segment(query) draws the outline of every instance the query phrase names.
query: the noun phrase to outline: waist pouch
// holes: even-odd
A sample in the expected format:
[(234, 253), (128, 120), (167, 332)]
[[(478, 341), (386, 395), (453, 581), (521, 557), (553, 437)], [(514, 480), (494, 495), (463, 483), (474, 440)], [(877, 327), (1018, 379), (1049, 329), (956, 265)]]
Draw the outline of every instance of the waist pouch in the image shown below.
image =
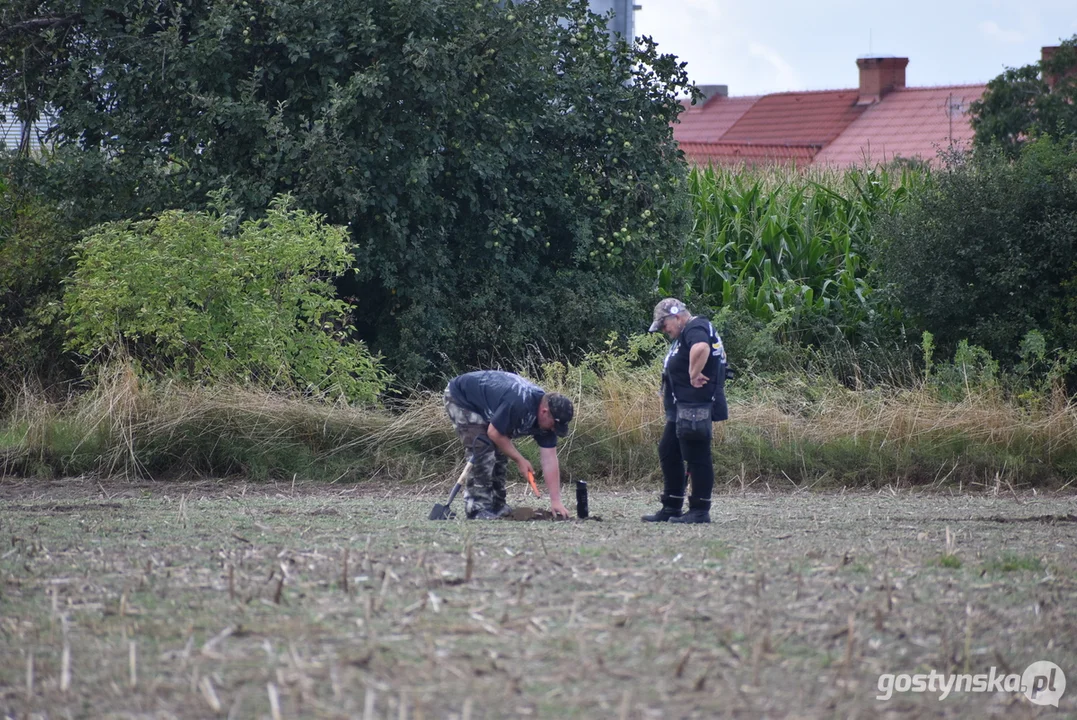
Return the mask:
[(678, 403), (676, 407), (676, 434), (679, 439), (686, 440), (709, 440), (712, 432), (712, 421), (713, 403), (700, 404)]
[(716, 391), (715, 397), (712, 406), (712, 412), (711, 419), (716, 422), (720, 421), (724, 421), (728, 419), (728, 406), (723, 387), (719, 386)]

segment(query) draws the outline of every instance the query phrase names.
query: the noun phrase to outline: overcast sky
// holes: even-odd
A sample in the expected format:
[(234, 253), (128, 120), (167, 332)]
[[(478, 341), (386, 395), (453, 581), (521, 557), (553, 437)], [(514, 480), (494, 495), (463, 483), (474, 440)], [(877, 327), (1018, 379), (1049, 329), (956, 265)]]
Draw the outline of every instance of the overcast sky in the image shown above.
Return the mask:
[(635, 35), (652, 35), (662, 52), (673, 53), (686, 62), (690, 78), (697, 84), (727, 84), (731, 95), (753, 95), (784, 91), (850, 88), (858, 85), (856, 58), (871, 55), (909, 57), (905, 80), (911, 87), (981, 83), (996, 77), (1008, 67), (1019, 67), (1039, 60), (1041, 46), (1054, 45), (1077, 34), (1077, 0), (635, 0), (642, 8), (634, 13)]

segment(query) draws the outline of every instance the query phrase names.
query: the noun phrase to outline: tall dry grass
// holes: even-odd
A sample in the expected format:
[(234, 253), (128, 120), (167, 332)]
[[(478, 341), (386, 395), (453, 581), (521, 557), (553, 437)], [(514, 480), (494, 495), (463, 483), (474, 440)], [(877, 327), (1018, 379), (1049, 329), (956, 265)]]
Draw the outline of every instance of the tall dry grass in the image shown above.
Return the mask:
[[(49, 448), (54, 444), (54, 429), (57, 421), (58, 405), (50, 401), (44, 389), (30, 378), (23, 378), (16, 391), (7, 393), (14, 398), (7, 422), (7, 429), (3, 432), (4, 444), (12, 456), (31, 466), (39, 466), (45, 463)], [(7, 465), (6, 456), (3, 468)]]
[[(51, 404), (29, 385), (0, 427), (0, 445), (5, 473), (103, 474), (166, 477), (182, 474), (260, 478), (312, 478), (348, 482), (441, 483), (450, 480), (464, 455), (443, 412), (441, 392), (419, 393), (390, 410), (362, 408), (296, 395), (283, 395), (234, 386), (205, 388), (143, 382), (129, 365), (103, 369), (92, 392)], [(993, 392), (971, 393), (958, 402), (944, 401), (927, 385), (912, 389), (852, 391), (826, 380), (744, 378), (728, 387), (731, 420), (716, 426), (714, 450), (718, 481), (744, 487), (757, 483), (803, 487), (910, 485), (977, 487), (1066, 486), (1077, 473), (1077, 407), (1062, 394), (1037, 405), (1018, 405)], [(656, 447), (664, 425), (656, 367), (567, 367), (551, 364), (536, 370), (535, 378), (548, 389), (566, 393), (576, 403), (577, 415), (560, 450), (565, 477), (644, 487), (660, 483)], [(525, 454), (536, 455), (532, 442), (520, 442)]]

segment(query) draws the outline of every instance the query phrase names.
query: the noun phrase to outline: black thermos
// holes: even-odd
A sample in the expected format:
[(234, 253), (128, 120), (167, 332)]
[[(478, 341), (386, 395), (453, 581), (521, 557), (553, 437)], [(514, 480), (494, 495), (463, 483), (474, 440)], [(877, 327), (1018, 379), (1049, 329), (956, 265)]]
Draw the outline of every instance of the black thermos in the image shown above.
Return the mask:
[(575, 480), (576, 490), (577, 517), (582, 519), (589, 517), (587, 481)]

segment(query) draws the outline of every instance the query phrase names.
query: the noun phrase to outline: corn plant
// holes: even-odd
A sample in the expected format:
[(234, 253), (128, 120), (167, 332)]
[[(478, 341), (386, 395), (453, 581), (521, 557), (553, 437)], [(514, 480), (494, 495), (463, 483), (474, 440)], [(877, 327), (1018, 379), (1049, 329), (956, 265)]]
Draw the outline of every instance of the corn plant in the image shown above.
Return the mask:
[(669, 295), (682, 288), (695, 302), (716, 307), (732, 306), (767, 322), (783, 311), (800, 317), (825, 316), (847, 333), (871, 318), (880, 299), (871, 284), (874, 259), (872, 228), (877, 218), (900, 207), (919, 176), (907, 169), (897, 178), (884, 168), (821, 172), (810, 175), (772, 169), (739, 171), (713, 167), (692, 170), (688, 185), (693, 207), (694, 225), (683, 258), (665, 265), (659, 273), (659, 289)]

